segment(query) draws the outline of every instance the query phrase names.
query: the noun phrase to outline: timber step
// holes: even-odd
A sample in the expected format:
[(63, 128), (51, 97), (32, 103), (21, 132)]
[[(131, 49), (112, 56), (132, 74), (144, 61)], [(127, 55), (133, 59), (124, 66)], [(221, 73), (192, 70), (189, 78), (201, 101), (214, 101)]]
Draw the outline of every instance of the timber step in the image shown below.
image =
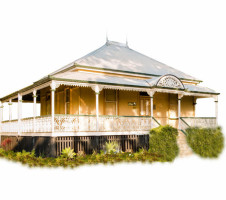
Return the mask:
[(184, 157), (192, 155), (192, 150), (188, 145), (186, 139), (186, 137), (182, 131), (178, 130), (178, 136), (177, 141), (179, 148), (179, 157)]

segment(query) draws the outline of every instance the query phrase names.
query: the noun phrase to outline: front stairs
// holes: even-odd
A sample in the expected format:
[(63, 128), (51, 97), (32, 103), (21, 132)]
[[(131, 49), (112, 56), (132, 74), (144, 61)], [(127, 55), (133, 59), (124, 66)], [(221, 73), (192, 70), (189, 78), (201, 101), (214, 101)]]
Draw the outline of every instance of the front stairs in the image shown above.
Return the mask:
[(192, 155), (192, 150), (188, 145), (186, 139), (186, 135), (180, 130), (178, 130), (178, 136), (177, 141), (179, 148), (179, 157), (184, 157)]

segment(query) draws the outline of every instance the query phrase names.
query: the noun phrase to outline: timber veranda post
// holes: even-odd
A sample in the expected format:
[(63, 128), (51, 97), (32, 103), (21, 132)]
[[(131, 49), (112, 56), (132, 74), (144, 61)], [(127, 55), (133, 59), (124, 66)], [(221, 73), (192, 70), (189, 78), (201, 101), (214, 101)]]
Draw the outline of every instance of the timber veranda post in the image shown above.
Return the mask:
[(8, 104), (9, 106), (9, 121), (13, 120), (12, 119), (12, 100), (10, 99)]
[(216, 126), (218, 126), (218, 96), (216, 96), (214, 97), (215, 107), (215, 114), (216, 122)]
[(96, 131), (99, 131), (99, 95), (101, 91), (103, 88), (103, 86), (97, 85), (91, 87), (94, 92), (95, 92), (96, 98)]
[(33, 132), (36, 132), (36, 123), (37, 109), (37, 104), (36, 106), (37, 100), (37, 92), (34, 88), (33, 93)]
[(153, 106), (154, 108), (153, 103), (153, 97), (155, 93), (155, 91), (151, 90), (147, 91), (147, 92), (150, 97), (150, 110), (151, 124), (151, 130), (153, 127)]
[(18, 95), (18, 135), (21, 135), (21, 126), (22, 112), (22, 96), (19, 92)]
[(180, 120), (181, 116), (181, 100), (183, 96), (183, 94), (178, 94), (178, 128), (180, 131), (181, 127), (181, 118)]
[(51, 130), (53, 136), (54, 133), (54, 125), (55, 111), (55, 95), (56, 85), (55, 81), (52, 81), (51, 85), (50, 83), (51, 93)]

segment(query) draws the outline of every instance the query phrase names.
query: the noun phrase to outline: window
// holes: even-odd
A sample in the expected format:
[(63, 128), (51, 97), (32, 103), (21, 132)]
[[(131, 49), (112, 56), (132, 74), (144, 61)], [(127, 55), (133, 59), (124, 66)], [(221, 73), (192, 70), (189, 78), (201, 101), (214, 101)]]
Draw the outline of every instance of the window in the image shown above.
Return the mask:
[(109, 90), (105, 90), (105, 115), (117, 115), (117, 105), (116, 90), (112, 90), (108, 89)]
[(65, 91), (65, 114), (70, 114), (70, 90), (68, 87)]

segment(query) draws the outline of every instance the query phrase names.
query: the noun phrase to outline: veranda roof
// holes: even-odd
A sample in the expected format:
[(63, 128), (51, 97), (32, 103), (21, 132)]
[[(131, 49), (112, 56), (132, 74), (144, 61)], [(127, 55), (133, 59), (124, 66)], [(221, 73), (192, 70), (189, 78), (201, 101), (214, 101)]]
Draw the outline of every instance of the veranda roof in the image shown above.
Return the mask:
[(216, 91), (207, 87), (199, 86), (201, 85), (196, 85), (184, 84), (185, 89), (191, 92), (195, 92), (210, 93), (218, 93)]
[(201, 81), (194, 77), (186, 74), (180, 71), (160, 62), (131, 49), (125, 44), (120, 43), (111, 41), (107, 41), (105, 45), (81, 58), (76, 60), (68, 65), (54, 72), (49, 75), (54, 75), (71, 67), (75, 65), (79, 65), (84, 66), (91, 67), (99, 69), (112, 70), (127, 72), (132, 73), (145, 74), (149, 75), (160, 76), (170, 74), (174, 75), (181, 79), (186, 79), (190, 80)]
[[(81, 72), (66, 72), (62, 74), (56, 74), (55, 76), (51, 76), (53, 79), (65, 81), (85, 82), (90, 83), (106, 84), (111, 85), (127, 86), (132, 87), (134, 87), (155, 88), (157, 86), (157, 82), (162, 78), (160, 77), (154, 77), (150, 79), (141, 79), (129, 78), (114, 76), (100, 74)], [(207, 93), (214, 94), (218, 94), (217, 92), (212, 89), (205, 87), (197, 85), (184, 84), (184, 87), (186, 91), (192, 92)]]

